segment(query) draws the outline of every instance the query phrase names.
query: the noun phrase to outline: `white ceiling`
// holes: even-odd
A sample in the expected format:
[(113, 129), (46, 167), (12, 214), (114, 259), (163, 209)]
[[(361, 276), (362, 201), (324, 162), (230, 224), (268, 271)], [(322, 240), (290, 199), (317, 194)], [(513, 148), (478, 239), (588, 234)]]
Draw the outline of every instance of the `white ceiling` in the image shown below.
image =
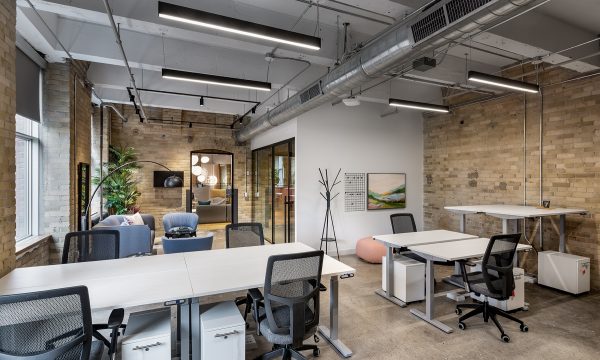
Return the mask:
[[(304, 62), (278, 59), (269, 64), (264, 55), (275, 50), (275, 43), (226, 34), (157, 18), (157, 0), (110, 0), (115, 19), (120, 26), (122, 40), (138, 86), (162, 90), (263, 101), (304, 68)], [(322, 38), (322, 49), (318, 51), (302, 50), (288, 46), (279, 46), (274, 54), (310, 62), (311, 66), (259, 109), (260, 113), (282, 101), (327, 72), (341, 55), (342, 42), (340, 24), (349, 22), (349, 49), (365, 41), (386, 28), (386, 23), (401, 19), (415, 8), (428, 2), (423, 0), (321, 0), (319, 9), (309, 0), (166, 0), (173, 3), (289, 30), (298, 21), (293, 30), (310, 35), (317, 34)], [(412, 75), (452, 83), (464, 83), (465, 67), (488, 72), (498, 72), (500, 68), (525, 58), (549, 54), (591, 39), (600, 34), (600, 0), (554, 0), (489, 32), (478, 35), (465, 45), (451, 48), (439, 67), (424, 73), (413, 71)], [(101, 0), (31, 0), (52, 30), (75, 58), (92, 62), (88, 75), (100, 97), (105, 101), (128, 102), (126, 87), (131, 85)], [(160, 71), (163, 66), (198, 72), (272, 82), (274, 89), (270, 94), (161, 79)], [(62, 61), (66, 55), (24, 0), (18, 0), (17, 30), (36, 49), (46, 55), (48, 61)], [(142, 98), (145, 105), (159, 106), (236, 114), (244, 114), (251, 106), (247, 104), (211, 100), (201, 109), (196, 98), (143, 93)], [(395, 82), (391, 90), (385, 84), (363, 95), (376, 102), (382, 102), (391, 92), (404, 93), (416, 84), (404, 80)], [(556, 64), (600, 50), (597, 42), (543, 60)], [(582, 72), (598, 69), (600, 56), (567, 64), (569, 68)], [(382, 104), (382, 112), (388, 108)]]

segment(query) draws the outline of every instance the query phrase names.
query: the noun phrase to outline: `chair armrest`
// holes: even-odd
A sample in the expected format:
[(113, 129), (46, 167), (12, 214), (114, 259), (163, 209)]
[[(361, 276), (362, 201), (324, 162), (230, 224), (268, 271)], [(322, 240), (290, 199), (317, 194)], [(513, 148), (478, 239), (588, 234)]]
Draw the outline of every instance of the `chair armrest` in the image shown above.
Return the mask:
[(508, 266), (504, 267), (501, 267), (489, 264), (485, 266), (490, 269), (499, 272), (497, 273), (501, 273), (504, 275), (511, 275), (513, 270), (513, 268), (512, 264)]
[(259, 289), (255, 288), (252, 288), (248, 290), (248, 293), (252, 299), (253, 302), (260, 301), (261, 301), (264, 299), (263, 295)]
[(113, 310), (112, 310), (109, 316), (107, 327), (112, 330), (115, 329), (120, 328), (123, 323), (124, 317), (124, 309), (122, 308), (118, 308)]

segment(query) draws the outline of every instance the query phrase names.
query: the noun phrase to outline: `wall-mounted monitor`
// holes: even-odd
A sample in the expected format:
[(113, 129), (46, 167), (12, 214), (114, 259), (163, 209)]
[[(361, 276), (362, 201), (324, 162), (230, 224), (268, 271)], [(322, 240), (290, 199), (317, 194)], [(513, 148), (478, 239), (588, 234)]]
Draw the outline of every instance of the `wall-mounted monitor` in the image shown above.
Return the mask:
[[(167, 177), (173, 175), (177, 176), (181, 179), (185, 178), (184, 177), (184, 172), (182, 171), (154, 171), (154, 180), (153, 178), (154, 187), (164, 187), (164, 183)], [(183, 187), (183, 183), (181, 185), (177, 187)]]

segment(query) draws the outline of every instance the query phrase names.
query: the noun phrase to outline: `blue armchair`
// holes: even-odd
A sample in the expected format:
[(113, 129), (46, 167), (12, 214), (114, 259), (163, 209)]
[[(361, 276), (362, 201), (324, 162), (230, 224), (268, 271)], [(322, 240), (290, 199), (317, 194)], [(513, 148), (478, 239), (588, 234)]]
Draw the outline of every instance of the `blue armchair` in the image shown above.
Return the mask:
[(179, 227), (187, 227), (191, 228), (195, 231), (199, 220), (198, 215), (193, 213), (180, 212), (182, 213), (169, 213), (163, 216), (163, 225), (165, 233), (169, 232), (172, 228)]
[(125, 220), (124, 215), (112, 215), (101, 221), (91, 229), (94, 230), (117, 230), (120, 234), (120, 238), (119, 257), (122, 258), (138, 254), (147, 254), (152, 253), (155, 230), (155, 221), (153, 215), (141, 214), (145, 225), (138, 225), (120, 226)]

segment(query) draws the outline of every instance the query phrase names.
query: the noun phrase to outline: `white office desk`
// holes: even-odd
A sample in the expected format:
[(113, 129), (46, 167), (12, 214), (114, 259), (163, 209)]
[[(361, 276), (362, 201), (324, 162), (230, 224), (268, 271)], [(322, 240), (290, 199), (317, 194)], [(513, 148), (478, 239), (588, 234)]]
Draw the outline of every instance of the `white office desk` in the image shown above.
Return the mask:
[[(123, 307), (123, 308), (177, 301), (183, 301), (181, 308), (182, 313), (181, 330), (182, 339), (192, 339), (194, 346), (199, 346), (199, 313), (198, 308), (199, 298), (203, 296), (263, 286), (267, 260), (270, 255), (310, 251), (314, 249), (299, 243), (275, 245), (164, 255), (80, 263), (15, 269), (0, 280), (0, 295), (38, 291), (80, 285), (86, 286), (89, 292), (91, 309), (95, 311)], [(325, 255), (322, 276), (330, 276), (330, 327), (318, 327), (322, 334), (345, 356), (351, 356), (351, 351), (338, 339), (338, 275), (355, 273), (354, 269), (330, 257)], [(181, 341), (181, 359), (188, 359), (191, 349), (192, 359), (200, 359), (200, 353), (196, 347), (189, 349), (189, 341)], [(197, 325), (190, 328), (190, 316), (192, 325)]]
[(127, 308), (136, 306), (160, 303), (173, 300), (191, 298), (193, 294), (183, 254), (172, 254), (170, 255), (130, 258), (97, 262), (90, 262), (22, 268), (15, 269), (0, 279), (0, 294), (4, 295), (82, 285), (87, 287), (90, 295), (90, 305), (93, 311), (111, 309), (120, 307)]
[(380, 289), (376, 290), (376, 294), (402, 307), (407, 306), (404, 302), (393, 296), (394, 290), (394, 276), (393, 253), (393, 248), (406, 248), (410, 246), (449, 242), (478, 237), (472, 235), (444, 230), (429, 230), (431, 231), (412, 232), (395, 234), (379, 235), (374, 236), (373, 238), (383, 243), (386, 247), (386, 287), (387, 291)]
[[(264, 286), (268, 258), (272, 255), (286, 254), (313, 251), (314, 249), (302, 243), (290, 243), (264, 246), (224, 249), (209, 251), (185, 253), (186, 262), (194, 295), (197, 300), (191, 309), (191, 320), (192, 346), (199, 346), (200, 342), (199, 325), (196, 313), (200, 311), (198, 305), (202, 297)], [(338, 317), (338, 275), (353, 274), (356, 270), (326, 255), (323, 260), (322, 277), (330, 277), (330, 326), (319, 326), (319, 331), (345, 358), (352, 355), (352, 351), (339, 340)], [(200, 354), (197, 350), (192, 348), (192, 354)], [(194, 355), (192, 359), (200, 359)]]
[(502, 223), (503, 233), (509, 233), (509, 221), (526, 218), (540, 218), (554, 216), (559, 216), (559, 236), (560, 240), (559, 247), (559, 252), (565, 252), (566, 248), (566, 238), (565, 231), (566, 215), (573, 214), (585, 215), (588, 211), (581, 209), (557, 208), (540, 208), (532, 206), (494, 204), (496, 205), (481, 205), (459, 206), (446, 206), (445, 209), (460, 215), (460, 232), (466, 232), (466, 215), (478, 213), (484, 214), (502, 219)]
[[(453, 329), (448, 326), (435, 319), (434, 304), (434, 267), (433, 265), (435, 261), (455, 261), (481, 257), (484, 255), (489, 243), (489, 239), (483, 238), (479, 238), (425, 245), (416, 245), (407, 247), (412, 251), (423, 257), (427, 260), (426, 273), (426, 297), (425, 312), (415, 309), (411, 309), (411, 313), (447, 333), (451, 333)], [(519, 244), (516, 251), (526, 251), (531, 249), (531, 245)]]

